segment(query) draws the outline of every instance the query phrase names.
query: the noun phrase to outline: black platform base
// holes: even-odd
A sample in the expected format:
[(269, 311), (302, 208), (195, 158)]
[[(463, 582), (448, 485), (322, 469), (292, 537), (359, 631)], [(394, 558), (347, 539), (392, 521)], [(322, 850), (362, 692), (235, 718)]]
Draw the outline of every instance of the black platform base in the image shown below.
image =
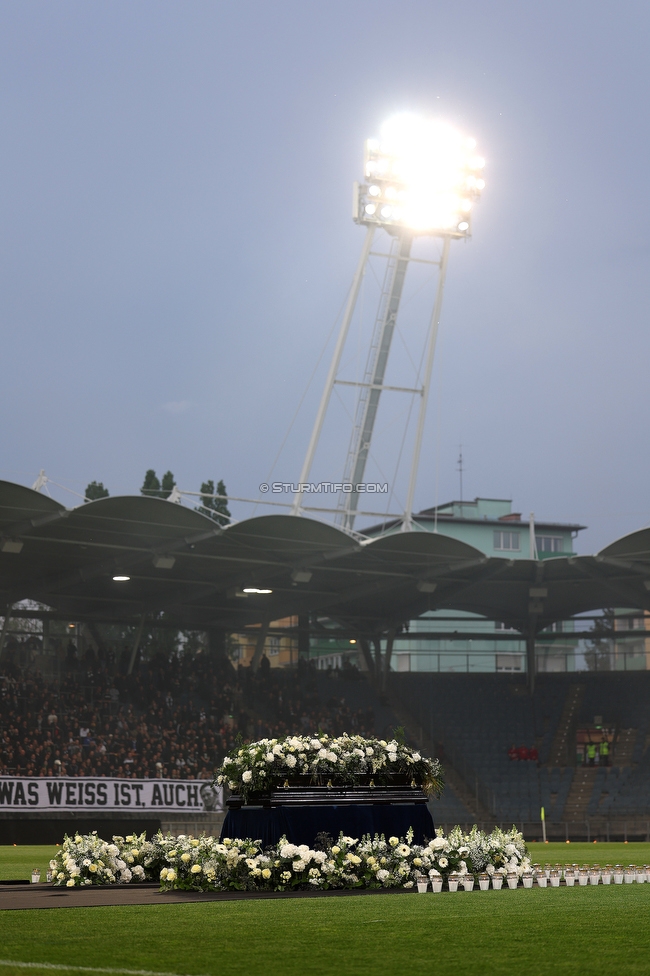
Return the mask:
[(313, 845), (318, 833), (328, 833), (335, 841), (341, 833), (358, 839), (365, 835), (384, 834), (387, 839), (391, 836), (404, 837), (410, 827), (414, 832), (413, 843), (422, 844), (435, 836), (433, 820), (427, 807), (424, 803), (370, 804), (276, 806), (272, 808), (243, 807), (228, 810), (221, 833), (221, 838), (231, 838), (261, 840), (264, 846), (277, 843), (284, 835), (290, 843)]

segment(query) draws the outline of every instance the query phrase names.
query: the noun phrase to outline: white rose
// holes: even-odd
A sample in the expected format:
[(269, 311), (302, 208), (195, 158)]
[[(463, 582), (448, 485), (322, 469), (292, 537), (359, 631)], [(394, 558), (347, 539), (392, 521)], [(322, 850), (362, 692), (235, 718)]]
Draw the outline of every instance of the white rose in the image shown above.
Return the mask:
[(296, 767), (297, 761), (294, 755), (290, 755), (286, 757), (286, 765), (290, 768)]
[(252, 773), (249, 769), (243, 773), (242, 777), (242, 781), (245, 783), (250, 783), (252, 780)]
[(318, 756), (323, 759), (327, 758), (328, 754), (328, 752), (325, 748), (321, 748), (318, 752)]

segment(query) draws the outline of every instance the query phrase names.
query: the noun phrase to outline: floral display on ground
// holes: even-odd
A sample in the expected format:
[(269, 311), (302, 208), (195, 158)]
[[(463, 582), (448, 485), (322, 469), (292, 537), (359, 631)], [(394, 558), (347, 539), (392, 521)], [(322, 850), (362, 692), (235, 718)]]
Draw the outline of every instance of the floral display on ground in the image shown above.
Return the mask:
[(236, 747), (227, 755), (217, 773), (216, 782), (240, 794), (245, 802), (250, 795), (297, 782), (326, 786), (391, 785), (400, 780), (429, 794), (441, 795), (444, 784), (442, 767), (437, 759), (429, 759), (395, 739), (387, 740), (345, 734), (337, 737), (321, 734), (317, 736), (291, 736), (281, 739), (263, 739)]
[(321, 834), (315, 847), (291, 844), (284, 838), (274, 845), (263, 849), (261, 842), (249, 839), (216, 839), (210, 836), (192, 837), (157, 834), (148, 842), (145, 835), (114, 836), (110, 843), (93, 834), (66, 838), (56, 858), (49, 863), (54, 885), (72, 887), (88, 885), (125, 884), (146, 881), (158, 881), (163, 890), (244, 891), (284, 891), (294, 889), (413, 888), (417, 882), (451, 883), (453, 879), (522, 877), (531, 867), (521, 832), (496, 829), (488, 835), (474, 827), (468, 835), (457, 826), (446, 837), (440, 831), (427, 845), (414, 845), (410, 830), (405, 838), (379, 836), (354, 838), (342, 835), (336, 840)]

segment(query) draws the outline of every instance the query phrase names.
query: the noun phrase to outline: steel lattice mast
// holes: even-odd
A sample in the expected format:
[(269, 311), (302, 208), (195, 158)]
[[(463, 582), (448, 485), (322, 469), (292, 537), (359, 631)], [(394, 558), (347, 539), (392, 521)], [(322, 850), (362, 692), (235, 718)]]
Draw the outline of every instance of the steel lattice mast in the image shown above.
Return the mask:
[[(474, 154), (475, 142), (460, 135), (444, 123), (400, 115), (383, 126), (381, 139), (366, 142), (365, 184), (354, 184), (353, 220), (367, 228), (366, 238), (347, 302), (333, 356), (300, 477), (300, 484), (307, 483), (335, 384), (359, 387), (354, 421), (342, 480), (353, 488), (340, 496), (335, 519), (342, 527), (352, 531), (359, 505), (359, 493), (355, 487), (363, 482), (381, 395), (387, 389), (421, 396), (402, 528), (411, 529), (414, 497), (451, 239), (470, 237), (470, 209), (485, 185), (479, 174), (485, 162)], [(438, 267), (436, 292), (426, 340), (422, 385), (416, 388), (388, 386), (384, 382), (407, 271), (412, 258), (411, 249), (416, 236), (442, 239), (441, 260), (424, 262)], [(341, 360), (369, 259), (373, 254), (388, 259), (376, 320), (368, 352), (363, 382), (352, 382), (339, 377)], [(390, 251), (378, 255), (372, 249), (376, 228), (386, 230), (391, 237)], [(303, 496), (299, 489), (294, 498), (292, 513), (301, 514)]]

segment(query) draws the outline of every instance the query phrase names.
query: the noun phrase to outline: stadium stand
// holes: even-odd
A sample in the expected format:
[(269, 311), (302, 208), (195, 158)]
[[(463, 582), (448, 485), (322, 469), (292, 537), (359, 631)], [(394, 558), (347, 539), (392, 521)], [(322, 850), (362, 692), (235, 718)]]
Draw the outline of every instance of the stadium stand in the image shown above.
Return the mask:
[[(134, 777), (208, 778), (240, 734), (244, 738), (281, 736), (297, 730), (375, 734), (375, 715), (367, 695), (362, 707), (352, 709), (332, 681), (306, 667), (291, 671), (260, 670), (255, 676), (249, 669), (233, 670), (228, 663), (198, 658), (164, 661), (160, 655), (142, 664), (133, 675), (111, 674), (108, 668), (67, 672), (60, 683), (47, 683), (38, 673), (11, 671), (0, 674), (0, 774), (34, 776), (71, 775), (104, 775)], [(381, 716), (384, 724), (389, 720), (388, 714)]]
[[(540, 674), (531, 699), (522, 675), (391, 673), (386, 696), (378, 694), (370, 680), (355, 670), (318, 671), (304, 662), (294, 669), (234, 669), (227, 660), (202, 653), (179, 658), (160, 652), (140, 662), (132, 675), (125, 674), (124, 662), (69, 659), (61, 674), (48, 681), (23, 658), (14, 657), (0, 674), (0, 775), (51, 776), (98, 776), (207, 778), (238, 739), (280, 736), (296, 731), (355, 732), (389, 738), (403, 724), (413, 743), (438, 755), (447, 767), (449, 784), (442, 799), (431, 804), (436, 823), (486, 821), (537, 822), (542, 805), (548, 821), (650, 816), (650, 677), (648, 673)], [(615, 733), (610, 767), (576, 766), (576, 729), (594, 725), (596, 718)], [(512, 761), (513, 747), (538, 751), (534, 761)]]
[[(557, 821), (579, 817), (650, 816), (650, 676), (647, 672), (625, 673), (538, 675), (533, 699), (527, 694), (524, 678), (515, 675), (391, 674), (390, 692), (428, 738), (465, 779), (471, 789), (476, 780), (496, 821), (538, 821), (541, 806), (545, 807), (547, 819)], [(613, 767), (576, 767), (575, 732), (580, 727), (594, 727), (597, 721), (614, 732)], [(507, 755), (513, 744), (538, 747), (539, 762), (513, 762)], [(562, 764), (556, 763), (558, 742), (565, 742)]]

